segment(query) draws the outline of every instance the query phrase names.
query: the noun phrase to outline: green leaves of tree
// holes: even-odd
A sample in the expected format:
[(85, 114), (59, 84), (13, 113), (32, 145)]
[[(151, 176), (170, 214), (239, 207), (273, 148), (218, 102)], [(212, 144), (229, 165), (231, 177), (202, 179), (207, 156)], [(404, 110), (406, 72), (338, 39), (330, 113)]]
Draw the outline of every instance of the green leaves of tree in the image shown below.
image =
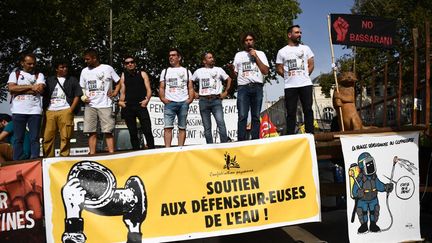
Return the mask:
[(120, 73), (122, 57), (127, 54), (135, 55), (139, 58), (140, 64), (150, 75), (153, 88), (157, 87), (159, 73), (168, 65), (167, 54), (169, 48), (176, 47), (182, 50), (185, 60), (184, 65), (193, 71), (201, 65), (200, 55), (205, 51), (215, 51), (217, 66), (223, 66), (231, 61), (240, 48), (239, 37), (242, 32), (253, 31), (257, 36), (257, 48), (264, 51), (269, 59), (274, 61), (278, 50), (286, 44), (286, 29), (301, 11), (298, 2), (294, 0), (245, 1), (187, 0), (131, 0), (127, 1), (115, 0), (96, 0), (92, 1), (80, 0), (5, 0), (0, 3), (0, 19), (2, 24), (0, 28), (0, 71), (2, 80), (6, 80), (7, 76), (16, 62), (18, 54), (25, 50), (37, 53), (39, 69), (46, 74), (50, 71), (50, 65), (56, 58), (65, 58), (71, 61), (73, 73), (77, 76), (83, 66), (82, 51), (90, 47), (95, 48), (100, 52), (102, 62), (109, 63), (109, 10), (112, 5), (113, 21), (113, 65)]

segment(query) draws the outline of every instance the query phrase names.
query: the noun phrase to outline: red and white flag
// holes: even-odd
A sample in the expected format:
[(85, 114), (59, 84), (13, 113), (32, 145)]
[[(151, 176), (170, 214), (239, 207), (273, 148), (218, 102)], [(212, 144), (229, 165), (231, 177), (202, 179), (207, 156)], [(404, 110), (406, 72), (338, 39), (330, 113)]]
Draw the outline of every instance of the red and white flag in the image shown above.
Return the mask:
[(266, 112), (263, 117), (261, 119), (260, 127), (260, 131), (259, 138), (274, 137), (279, 136), (278, 132), (277, 134), (277, 129), (275, 125), (271, 122), (269, 115)]

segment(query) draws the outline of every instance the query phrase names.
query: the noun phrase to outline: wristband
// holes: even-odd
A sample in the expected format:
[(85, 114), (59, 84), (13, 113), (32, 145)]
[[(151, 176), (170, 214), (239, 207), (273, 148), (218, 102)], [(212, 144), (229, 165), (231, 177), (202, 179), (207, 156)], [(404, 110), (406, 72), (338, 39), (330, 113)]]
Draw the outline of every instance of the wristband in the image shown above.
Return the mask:
[(137, 243), (142, 241), (142, 234), (137, 232), (128, 232), (127, 237), (127, 243)]
[(74, 233), (83, 232), (83, 226), (84, 222), (82, 218), (71, 218), (69, 219), (65, 219), (65, 232), (72, 233)]

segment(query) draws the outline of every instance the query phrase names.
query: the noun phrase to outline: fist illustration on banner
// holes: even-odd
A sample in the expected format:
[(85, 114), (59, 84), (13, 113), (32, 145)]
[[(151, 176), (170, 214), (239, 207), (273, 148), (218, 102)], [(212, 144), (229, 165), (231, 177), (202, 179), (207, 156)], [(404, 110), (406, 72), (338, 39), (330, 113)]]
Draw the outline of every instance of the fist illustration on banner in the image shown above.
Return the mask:
[(62, 242), (84, 243), (86, 239), (84, 232), (84, 220), (81, 216), (82, 211), (85, 210), (103, 216), (123, 216), (123, 222), (128, 230), (127, 239), (126, 243), (142, 243), (142, 237), (141, 226), (146, 217), (147, 211), (147, 204), (146, 193), (143, 181), (137, 176), (131, 176), (127, 179), (124, 187), (118, 187), (115, 176), (111, 170), (103, 165), (93, 161), (80, 161), (72, 166), (69, 172), (67, 180), (61, 191), (65, 212), (65, 230), (62, 236)]
[(333, 23), (333, 27), (337, 34), (337, 41), (344, 41), (346, 37), (346, 35), (348, 31), (349, 26), (348, 22), (341, 17), (337, 17), (339, 18)]

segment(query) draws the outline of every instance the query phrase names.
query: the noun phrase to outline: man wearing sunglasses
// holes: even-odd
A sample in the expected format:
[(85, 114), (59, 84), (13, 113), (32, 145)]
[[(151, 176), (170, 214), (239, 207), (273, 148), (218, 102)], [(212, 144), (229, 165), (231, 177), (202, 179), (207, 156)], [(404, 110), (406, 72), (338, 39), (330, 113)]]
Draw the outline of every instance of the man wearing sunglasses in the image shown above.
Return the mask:
[(129, 131), (131, 144), (134, 151), (141, 149), (136, 120), (138, 118), (143, 133), (147, 144), (147, 148), (151, 149), (154, 148), (154, 138), (152, 133), (150, 117), (147, 107), (151, 97), (151, 90), (149, 78), (146, 72), (136, 70), (137, 65), (133, 56), (127, 56), (124, 60), (124, 68), (125, 70), (120, 79), (120, 86), (121, 84), (119, 105), (122, 109), (121, 113), (122, 117), (125, 121)]

